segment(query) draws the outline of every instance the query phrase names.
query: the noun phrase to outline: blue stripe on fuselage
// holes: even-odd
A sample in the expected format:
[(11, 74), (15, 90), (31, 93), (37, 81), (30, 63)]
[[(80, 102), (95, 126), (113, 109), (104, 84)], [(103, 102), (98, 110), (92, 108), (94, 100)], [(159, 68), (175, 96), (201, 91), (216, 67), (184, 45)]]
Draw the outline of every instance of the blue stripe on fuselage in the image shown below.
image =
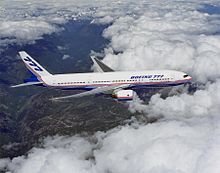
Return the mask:
[(121, 101), (129, 101), (133, 100), (133, 98), (131, 99), (116, 99), (114, 100)]
[(64, 87), (59, 89), (66, 90), (86, 90), (87, 91), (95, 89), (97, 87), (89, 87), (85, 86), (87, 87)]

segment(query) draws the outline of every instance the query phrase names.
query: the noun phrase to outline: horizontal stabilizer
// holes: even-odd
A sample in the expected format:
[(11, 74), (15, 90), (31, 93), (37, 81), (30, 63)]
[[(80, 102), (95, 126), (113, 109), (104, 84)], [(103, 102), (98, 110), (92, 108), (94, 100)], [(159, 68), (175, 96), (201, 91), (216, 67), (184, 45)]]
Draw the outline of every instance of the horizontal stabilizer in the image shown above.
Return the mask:
[(42, 84), (44, 82), (26, 82), (28, 83), (17, 84), (19, 85), (10, 86), (13, 88), (21, 87), (33, 85)]
[(101, 61), (95, 57), (91, 56), (91, 58), (94, 64), (97, 68), (98, 71), (101, 72), (114, 72), (114, 70), (109, 67)]

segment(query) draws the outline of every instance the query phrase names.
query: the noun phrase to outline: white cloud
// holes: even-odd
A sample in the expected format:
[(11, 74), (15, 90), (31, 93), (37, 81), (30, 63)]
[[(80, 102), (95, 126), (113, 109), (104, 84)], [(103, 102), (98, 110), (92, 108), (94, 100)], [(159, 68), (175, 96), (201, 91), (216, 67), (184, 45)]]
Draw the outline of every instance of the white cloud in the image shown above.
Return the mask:
[(87, 139), (79, 137), (55, 137), (46, 139), (43, 148), (33, 148), (29, 153), (27, 157), (18, 157), (13, 159), (8, 165), (8, 169), (13, 172), (23, 173), (24, 172), (36, 173), (63, 172), (90, 172), (94, 173), (113, 172), (119, 173), (148, 172), (160, 172), (191, 173), (198, 172), (205, 173), (207, 172), (218, 173), (220, 168), (218, 161), (220, 157), (218, 153), (219, 149), (219, 138), (214, 138), (219, 134), (220, 130), (219, 126), (212, 126), (216, 119), (202, 118), (192, 117), (183, 121), (173, 120), (144, 125), (138, 125), (138, 128), (127, 126), (104, 133), (98, 133), (93, 137), (99, 141), (96, 143), (92, 143)]
[(74, 0), (46, 1), (42, 0), (36, 1), (12, 0), (10, 1), (4, 1), (0, 6), (0, 43), (2, 48), (10, 44), (24, 44), (29, 43), (41, 38), (45, 34), (50, 34), (57, 31), (61, 29), (59, 24), (62, 24), (70, 20), (73, 20), (89, 18), (95, 18), (97, 23), (108, 23), (113, 21), (119, 16), (124, 15), (128, 12), (134, 9), (127, 10), (129, 3), (125, 2), (121, 3), (121, 2), (117, 0), (111, 1), (103, 0), (101, 1), (97, 0), (93, 1), (89, 0), (80, 0), (82, 1)]
[(149, 105), (146, 105), (144, 110), (151, 115), (163, 116), (167, 118), (168, 119), (175, 119), (191, 117), (195, 117), (200, 116), (198, 117), (208, 116), (212, 117), (213, 116), (218, 116), (218, 115), (220, 111), (219, 104), (220, 106), (220, 83), (218, 80), (216, 83), (210, 84), (207, 86), (206, 90), (198, 90), (192, 95), (190, 95), (185, 93), (166, 98), (167, 99), (162, 99), (159, 94), (154, 95), (149, 103)]
[(51, 33), (56, 31), (57, 30), (56, 27), (51, 25), (46, 22), (42, 21), (30, 20), (25, 20), (21, 21), (8, 21), (6, 22), (4, 21), (0, 23), (0, 27), (1, 37), (6, 38), (12, 38), (14, 39), (16, 43), (20, 43), (30, 41), (36, 40), (42, 38), (42, 33), (47, 34), (51, 34)]
[[(103, 61), (115, 69), (122, 70), (134, 70), (138, 68), (143, 70), (150, 69), (174, 69), (189, 72), (197, 80), (201, 82), (205, 82), (208, 80), (213, 80), (220, 76), (219, 64), (220, 48), (219, 50), (220, 42), (220, 36), (209, 35), (219, 30), (220, 20), (216, 21), (216, 17), (212, 17), (196, 11), (187, 10), (183, 4), (183, 7), (178, 9), (170, 9), (167, 13), (167, 9), (154, 10), (150, 9), (140, 17), (137, 19), (129, 16), (119, 18), (112, 26), (105, 30), (104, 35), (107, 38), (111, 39), (111, 43), (110, 48), (116, 51), (123, 52), (116, 55), (108, 51)], [(212, 25), (213, 20), (215, 21), (215, 25)]]
[(6, 170), (6, 169), (8, 165), (9, 163), (10, 165), (10, 159), (8, 158), (4, 158), (6, 159), (0, 159), (0, 170)]
[[(188, 123), (177, 121), (170, 121), (168, 122), (160, 122), (139, 127), (138, 129), (134, 129), (128, 126), (123, 128), (118, 132), (110, 135), (103, 141), (103, 146), (100, 151), (97, 151), (96, 158), (98, 158), (96, 162), (100, 172), (107, 170), (114, 172), (186, 172), (191, 173), (201, 165), (197, 162), (203, 154), (206, 155), (204, 152), (206, 145), (208, 134), (210, 134), (209, 125), (203, 122), (205, 124), (199, 124), (189, 125)], [(201, 127), (203, 127), (203, 132), (201, 132)]]
[(71, 58), (70, 55), (64, 54), (66, 55), (63, 55), (62, 59), (65, 60)]
[(63, 137), (57, 137), (51, 138), (47, 138), (45, 144), (45, 148), (33, 148), (29, 153), (27, 157), (20, 157), (14, 158), (8, 166), (10, 171), (23, 173), (24, 172), (40, 173), (59, 172), (88, 172), (91, 164), (87, 159), (91, 154), (92, 148), (88, 141), (82, 138), (76, 137), (69, 137), (71, 138)]

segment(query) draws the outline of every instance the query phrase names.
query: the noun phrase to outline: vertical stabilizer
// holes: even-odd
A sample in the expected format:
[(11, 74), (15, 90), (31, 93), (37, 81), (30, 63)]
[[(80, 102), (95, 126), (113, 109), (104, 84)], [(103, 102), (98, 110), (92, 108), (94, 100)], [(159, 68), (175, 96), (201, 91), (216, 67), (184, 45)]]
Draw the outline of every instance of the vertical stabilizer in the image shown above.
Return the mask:
[(37, 62), (29, 55), (24, 51), (20, 51), (22, 52), (19, 52), (19, 54), (26, 66), (32, 74), (36, 76), (38, 78), (42, 78), (40, 77), (45, 76), (52, 75)]

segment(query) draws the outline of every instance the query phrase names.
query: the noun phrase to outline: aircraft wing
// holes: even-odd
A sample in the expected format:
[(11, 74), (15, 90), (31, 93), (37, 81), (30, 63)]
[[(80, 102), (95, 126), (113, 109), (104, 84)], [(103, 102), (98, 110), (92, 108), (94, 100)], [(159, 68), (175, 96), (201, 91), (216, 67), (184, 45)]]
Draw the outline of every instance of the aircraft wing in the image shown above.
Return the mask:
[(28, 83), (17, 84), (19, 85), (10, 86), (13, 88), (21, 87), (33, 85), (42, 84), (44, 82), (26, 82)]
[(101, 72), (114, 72), (114, 70), (109, 67), (101, 61), (95, 57), (91, 56), (91, 58), (94, 64), (97, 68), (98, 71)]
[(122, 84), (124, 85), (111, 86), (107, 86), (99, 87), (95, 89), (88, 91), (77, 94), (66, 96), (53, 98), (51, 99), (52, 101), (57, 100), (72, 98), (77, 98), (85, 96), (93, 95), (101, 93), (106, 93), (111, 91), (112, 93), (115, 90), (126, 88), (130, 86), (130, 84)]

